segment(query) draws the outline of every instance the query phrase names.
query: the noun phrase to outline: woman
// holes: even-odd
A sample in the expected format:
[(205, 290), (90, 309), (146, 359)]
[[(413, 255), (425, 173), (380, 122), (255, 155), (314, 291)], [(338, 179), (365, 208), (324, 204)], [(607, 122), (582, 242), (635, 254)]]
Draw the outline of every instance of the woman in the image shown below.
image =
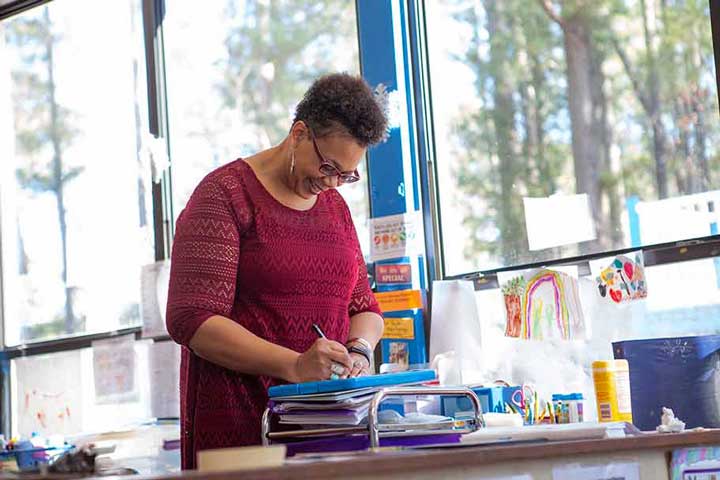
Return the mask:
[[(166, 326), (172, 339), (183, 345), (181, 367), (182, 468), (195, 468), (196, 454), (199, 450), (261, 443), (260, 420), (267, 403), (267, 387), (278, 383), (314, 381), (367, 374), (372, 360), (372, 351), (382, 334), (383, 323), (379, 307), (368, 284), (366, 269), (349, 210), (335, 187), (358, 180), (357, 168), (368, 147), (384, 139), (388, 120), (365, 81), (343, 73), (318, 78), (299, 103), (289, 134), (279, 145), (216, 169), (200, 182), (178, 219), (172, 255)], [(328, 338), (319, 338), (312, 324), (317, 324)]]

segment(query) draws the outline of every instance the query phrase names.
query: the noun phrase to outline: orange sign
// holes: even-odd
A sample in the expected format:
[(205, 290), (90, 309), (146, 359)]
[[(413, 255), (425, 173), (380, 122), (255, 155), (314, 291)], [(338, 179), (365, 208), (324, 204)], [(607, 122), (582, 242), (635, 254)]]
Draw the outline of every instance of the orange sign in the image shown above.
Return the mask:
[(421, 290), (403, 290), (399, 291), (379, 292), (374, 294), (379, 303), (380, 307), (383, 312), (389, 312), (419, 309), (423, 308)]
[(388, 339), (405, 339), (412, 340), (415, 338), (414, 331), (414, 318), (402, 318), (384, 317), (384, 329), (383, 338)]

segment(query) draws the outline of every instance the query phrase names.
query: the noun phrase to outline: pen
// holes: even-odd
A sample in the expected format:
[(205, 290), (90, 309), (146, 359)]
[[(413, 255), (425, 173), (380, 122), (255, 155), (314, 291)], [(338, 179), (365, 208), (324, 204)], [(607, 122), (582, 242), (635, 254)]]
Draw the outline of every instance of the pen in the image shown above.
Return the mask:
[(319, 338), (327, 338), (323, 331), (322, 330), (317, 324), (313, 323), (312, 326), (312, 327), (317, 334)]

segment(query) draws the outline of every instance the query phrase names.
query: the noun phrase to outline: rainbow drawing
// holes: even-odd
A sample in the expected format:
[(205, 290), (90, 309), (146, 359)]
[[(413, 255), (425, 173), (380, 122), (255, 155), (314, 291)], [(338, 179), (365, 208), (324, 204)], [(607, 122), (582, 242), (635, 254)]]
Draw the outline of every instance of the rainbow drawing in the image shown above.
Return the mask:
[[(554, 315), (550, 315), (556, 327), (559, 338), (564, 339), (571, 339), (574, 333), (571, 327), (572, 320), (579, 304), (576, 285), (574, 279), (560, 272), (542, 269), (533, 273), (527, 282), (523, 298), (522, 338), (528, 339), (532, 338), (539, 339), (544, 337), (540, 323), (542, 318), (547, 317), (549, 312), (543, 312), (543, 308), (547, 309), (550, 305), (554, 306)], [(547, 284), (552, 287), (552, 297), (551, 301), (538, 292), (539, 288)]]

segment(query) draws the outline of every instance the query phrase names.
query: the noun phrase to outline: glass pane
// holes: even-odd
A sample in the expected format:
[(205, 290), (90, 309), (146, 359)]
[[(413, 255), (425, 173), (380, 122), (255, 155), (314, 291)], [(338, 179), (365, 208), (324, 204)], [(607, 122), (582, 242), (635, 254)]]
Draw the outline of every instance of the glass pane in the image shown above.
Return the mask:
[[(139, 324), (140, 266), (153, 260), (149, 185), (142, 153), (143, 135), (147, 130), (144, 62), (140, 0), (101, 2), (87, 0), (72, 2), (53, 2), (0, 23), (0, 202), (2, 223), (2, 252), (5, 342), (9, 345), (56, 337), (111, 330)], [(113, 18), (113, 22), (97, 22), (96, 18)]]
[(447, 0), (427, 3), (427, 19), (443, 240), (447, 274), (454, 274), (717, 234), (720, 172), (718, 100), (708, 1), (696, 0), (684, 2), (646, 1), (551, 2)]
[[(169, 2), (164, 26), (172, 164), (174, 213), (177, 218), (198, 182), (210, 171), (239, 157), (250, 155), (282, 142), (291, 126), (295, 107), (313, 80), (322, 74), (339, 71), (359, 73), (358, 49), (354, 3), (342, 0), (298, 1), (275, 1), (241, 0), (208, 3), (199, 8), (196, 1)], [(350, 205), (361, 238), (367, 246), (367, 234), (361, 231), (367, 218), (367, 182), (339, 188)]]

